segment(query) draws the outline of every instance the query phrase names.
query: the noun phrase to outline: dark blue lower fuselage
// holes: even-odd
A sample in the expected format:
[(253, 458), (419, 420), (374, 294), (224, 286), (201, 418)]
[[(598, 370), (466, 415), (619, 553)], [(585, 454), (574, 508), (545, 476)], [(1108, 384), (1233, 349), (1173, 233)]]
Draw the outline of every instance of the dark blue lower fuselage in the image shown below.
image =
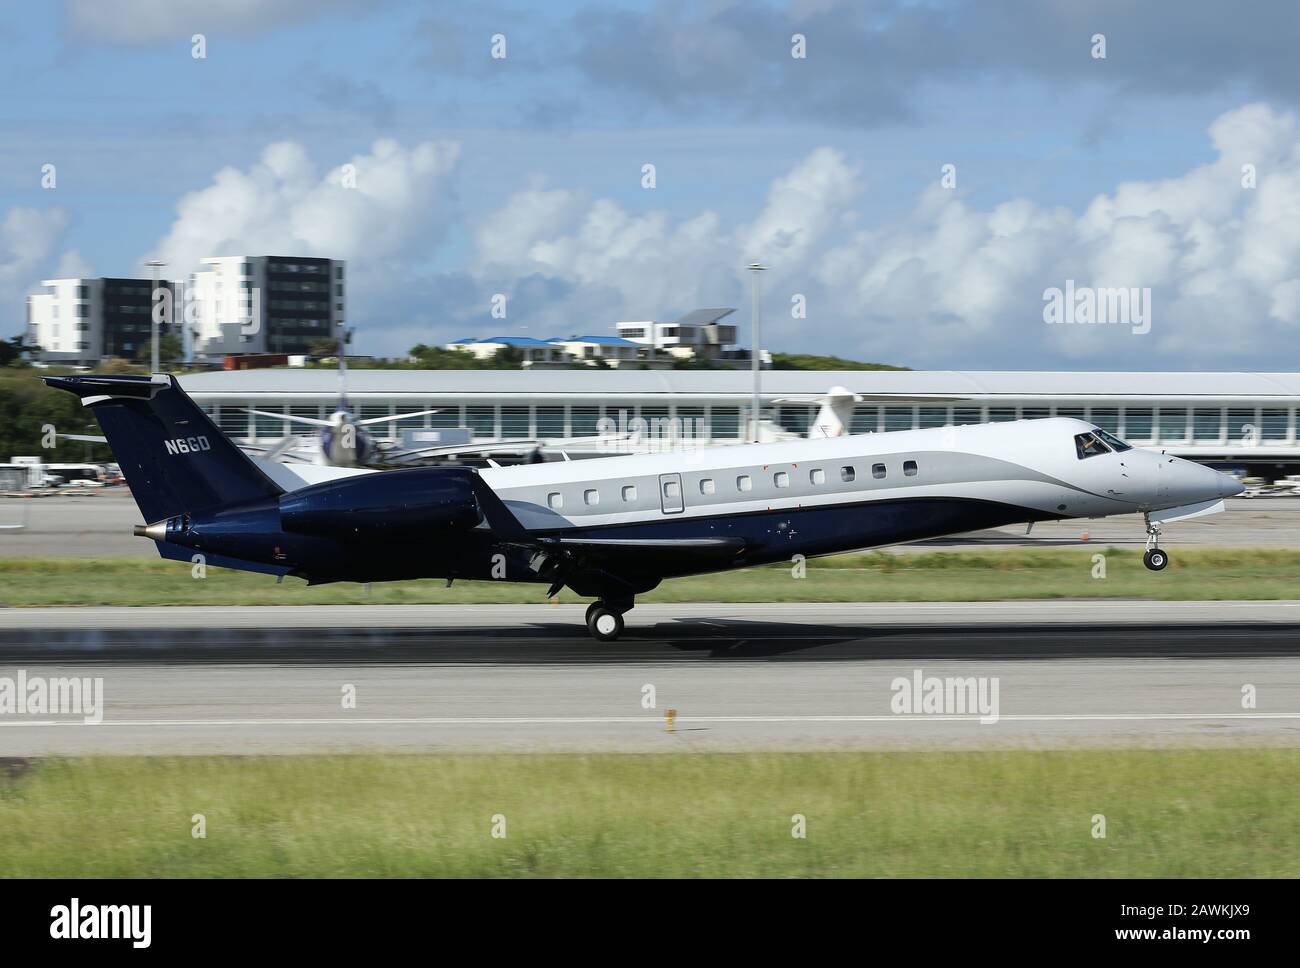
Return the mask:
[[(305, 535), (281, 530), (278, 502), (266, 501), (178, 519), (168, 531), (167, 557), (186, 559), (199, 552), (212, 564), (242, 562), (267, 566), (259, 570), (300, 576), (314, 582), (345, 581), (365, 582), (425, 578), (499, 579), (540, 582), (550, 580), (529, 566), (535, 550), (502, 542), (485, 528), (430, 534), (414, 529), (385, 536), (382, 540)], [(625, 577), (638, 585), (653, 587), (660, 579), (770, 563), (888, 545), (1054, 517), (1032, 509), (973, 499), (926, 497), (695, 518), (667, 517), (654, 521), (529, 533), (534, 537), (557, 536), (608, 539), (742, 538), (745, 551), (723, 565), (703, 563), (696, 555), (656, 555), (653, 568)]]

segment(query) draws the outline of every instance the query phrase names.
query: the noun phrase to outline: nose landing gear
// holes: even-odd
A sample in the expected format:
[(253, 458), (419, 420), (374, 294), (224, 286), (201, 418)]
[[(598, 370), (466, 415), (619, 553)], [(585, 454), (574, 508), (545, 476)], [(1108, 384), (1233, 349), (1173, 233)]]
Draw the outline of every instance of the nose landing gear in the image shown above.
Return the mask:
[(1159, 543), (1161, 532), (1159, 523), (1153, 523), (1148, 515), (1143, 515), (1146, 523), (1147, 538), (1146, 549), (1143, 560), (1145, 567), (1153, 571), (1160, 571), (1167, 567), (1169, 559), (1167, 553), (1159, 548)]

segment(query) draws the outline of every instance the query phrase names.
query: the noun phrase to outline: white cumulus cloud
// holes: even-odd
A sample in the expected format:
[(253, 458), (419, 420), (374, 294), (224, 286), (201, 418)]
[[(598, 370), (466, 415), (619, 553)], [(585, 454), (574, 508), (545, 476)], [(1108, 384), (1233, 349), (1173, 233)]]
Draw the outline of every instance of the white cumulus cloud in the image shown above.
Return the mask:
[[(415, 331), (428, 343), (504, 327), (541, 335), (581, 331), (609, 332), (616, 319), (664, 319), (696, 307), (746, 304), (745, 263), (764, 260), (768, 347), (793, 352), (822, 352), (922, 366), (1009, 368), (1091, 365), (1101, 368), (1221, 368), (1227, 365), (1294, 366), (1293, 337), (1300, 320), (1300, 128), (1294, 115), (1255, 103), (1223, 114), (1207, 129), (1214, 159), (1157, 180), (1122, 182), (1077, 210), (1014, 196), (983, 208), (935, 181), (902, 216), (881, 223), (863, 200), (871, 172), (837, 149), (819, 146), (770, 183), (750, 218), (726, 220), (714, 211), (642, 210), (568, 186), (531, 181), (466, 228), (473, 248), (457, 273), (422, 272), (432, 245), (454, 220), (448, 206), (458, 146), (434, 142), (407, 148), (385, 140), (354, 160), (357, 188), (341, 187), (341, 166), (320, 174), (301, 145), (271, 144), (254, 165), (218, 171), (211, 184), (180, 199), (177, 220), (154, 253), (186, 272), (203, 255), (230, 253), (312, 254), (354, 260), (363, 277), (368, 267), (410, 280), (401, 293), (350, 293), (375, 340), (366, 349), (396, 353)], [(1151, 289), (1151, 332), (1141, 337), (1125, 326), (1050, 326), (1043, 319), (1045, 289), (1075, 287)], [(490, 320), (487, 301), (497, 291), (510, 296), (507, 322)], [(793, 319), (787, 309), (794, 294), (806, 296), (808, 319)]]
[(809, 264), (815, 252), (846, 223), (845, 207), (860, 190), (860, 175), (838, 151), (820, 147), (772, 184), (761, 209), (750, 223), (727, 228), (717, 214), (709, 210), (684, 218), (659, 209), (635, 214), (611, 199), (588, 199), (574, 191), (533, 186), (512, 195), (504, 205), (483, 219), (477, 229), (478, 276), (504, 290), (534, 274), (572, 286), (563, 307), (551, 310), (551, 316), (569, 319), (586, 317), (577, 327), (605, 332), (615, 320), (595, 314), (614, 312), (621, 319), (669, 318), (666, 314), (721, 304), (733, 297), (747, 262), (760, 257), (772, 264), (774, 280), (786, 279)]
[(449, 216), (447, 181), (457, 163), (460, 147), (454, 142), (425, 142), (408, 149), (389, 139), (375, 142), (369, 154), (356, 156), (321, 174), (302, 146), (292, 141), (267, 145), (258, 161), (245, 169), (226, 167), (216, 173), (210, 185), (184, 195), (177, 204), (177, 218), (150, 256), (168, 262), (174, 275), (191, 271), (204, 256), (286, 254), (355, 260), (362, 271), (416, 244), (426, 253), (441, 235)]
[[(499, 292), (540, 275), (553, 285), (539, 294), (557, 303), (544, 316), (584, 319), (581, 328), (606, 330), (615, 318), (666, 318), (683, 309), (743, 301), (743, 265), (754, 258), (768, 263), (769, 346), (792, 351), (830, 352), (922, 366), (1021, 367), (1087, 364), (1108, 367), (1222, 366), (1229, 360), (1280, 364), (1261, 347), (1288, 343), (1300, 315), (1300, 128), (1294, 115), (1253, 103), (1221, 115), (1207, 130), (1216, 158), (1161, 180), (1123, 182), (1077, 211), (1015, 197), (983, 209), (936, 183), (920, 194), (907, 216), (873, 226), (859, 199), (870, 174), (833, 148), (819, 147), (773, 181), (753, 219), (729, 226), (714, 213), (631, 212), (615, 201), (535, 184), (515, 194), (477, 226), (477, 275)], [(1044, 289), (1064, 286), (1069, 279), (1078, 287), (1151, 289), (1152, 331), (1139, 338), (1129, 326), (1049, 326), (1043, 321)], [(778, 310), (795, 292), (807, 296), (807, 321)], [(1246, 165), (1253, 166), (1257, 187), (1242, 182)]]

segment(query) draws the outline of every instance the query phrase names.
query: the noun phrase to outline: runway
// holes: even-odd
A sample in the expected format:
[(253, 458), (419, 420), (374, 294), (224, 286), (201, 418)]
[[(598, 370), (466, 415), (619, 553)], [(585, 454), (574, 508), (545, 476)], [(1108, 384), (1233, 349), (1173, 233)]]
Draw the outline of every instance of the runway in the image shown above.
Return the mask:
[[(132, 525), (143, 523), (136, 505), (124, 487), (79, 494), (60, 493), (49, 497), (0, 499), (0, 558), (91, 556), (157, 558), (153, 543), (131, 536)], [(1169, 547), (1295, 547), (1300, 541), (1300, 499), (1229, 499), (1225, 513), (1168, 525), (1162, 542)], [(982, 549), (1033, 547), (1065, 548), (1101, 545), (1139, 549), (1145, 545), (1145, 530), (1139, 515), (1128, 515), (1104, 519), (1040, 522), (1027, 537), (1022, 524), (933, 540), (892, 549), (901, 552), (970, 547)]]
[[(449, 606), (221, 609), (0, 609), (0, 677), (103, 677), (103, 722), (90, 726), (74, 715), (0, 714), (0, 756), (97, 753), (240, 753), (395, 750), (628, 751), (1053, 748), (1070, 746), (1292, 744), (1300, 741), (1300, 602), (1020, 602), (875, 605), (650, 605), (630, 612), (627, 638), (608, 646), (586, 638), (579, 606)], [(933, 678), (981, 682), (995, 703), (985, 708), (898, 711), (899, 684)]]

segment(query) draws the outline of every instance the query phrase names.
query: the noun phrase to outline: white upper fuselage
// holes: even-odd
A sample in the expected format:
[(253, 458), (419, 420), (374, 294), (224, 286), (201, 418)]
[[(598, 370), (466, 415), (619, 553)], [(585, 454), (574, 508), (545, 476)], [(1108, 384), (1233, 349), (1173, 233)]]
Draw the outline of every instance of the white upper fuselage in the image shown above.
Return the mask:
[(1079, 458), (1074, 437), (1095, 428), (1082, 420), (1053, 418), (797, 441), (485, 469), (480, 474), (528, 529), (561, 529), (778, 510), (933, 497), (986, 501), (1023, 508), (1037, 516), (1094, 517), (1178, 507), (1240, 493), (1237, 480), (1199, 464), (1136, 448)]

